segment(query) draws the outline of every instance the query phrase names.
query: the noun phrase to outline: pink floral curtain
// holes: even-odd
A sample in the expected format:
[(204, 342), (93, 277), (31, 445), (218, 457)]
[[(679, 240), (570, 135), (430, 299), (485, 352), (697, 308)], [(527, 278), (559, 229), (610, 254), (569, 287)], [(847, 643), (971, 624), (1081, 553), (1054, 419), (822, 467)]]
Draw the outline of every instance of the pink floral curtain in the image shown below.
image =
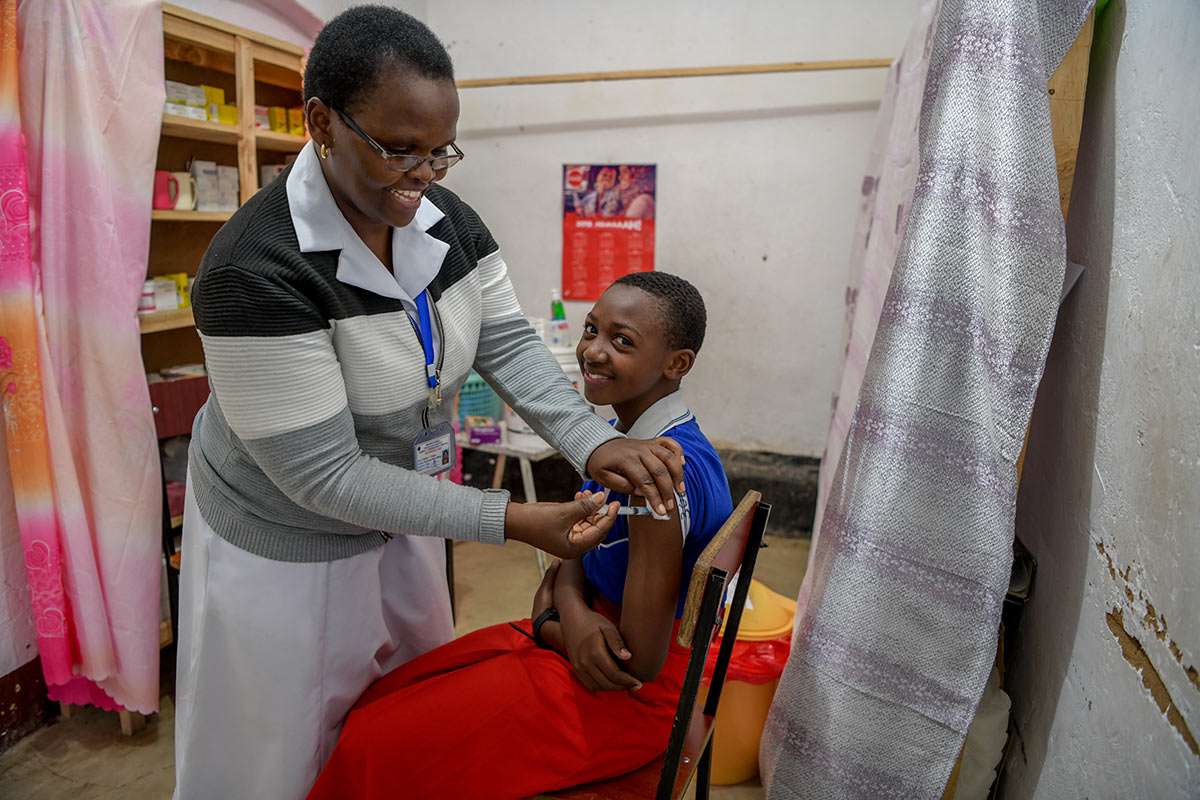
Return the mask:
[(0, 388), (7, 427), (8, 457), (33, 607), (38, 648), (51, 699), (149, 713), (157, 710), (161, 492), (155, 432), (141, 356), (136, 311), (148, 255), (150, 196), (164, 95), (161, 3), (148, 0), (2, 0), (4, 78), (0, 100)]

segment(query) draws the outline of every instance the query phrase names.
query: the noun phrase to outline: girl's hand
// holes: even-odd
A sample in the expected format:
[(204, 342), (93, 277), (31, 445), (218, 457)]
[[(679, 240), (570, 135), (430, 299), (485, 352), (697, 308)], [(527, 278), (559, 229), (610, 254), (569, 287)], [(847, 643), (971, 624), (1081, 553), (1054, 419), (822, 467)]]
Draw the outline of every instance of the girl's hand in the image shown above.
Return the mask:
[(617, 501), (605, 505), (605, 495), (586, 492), (577, 496), (576, 500), (563, 503), (508, 503), (505, 519), (505, 535), (507, 539), (524, 542), (560, 558), (573, 558), (581, 555), (602, 542), (616, 520)]
[(576, 613), (564, 615), (560, 624), (568, 658), (578, 679), (589, 691), (618, 691), (642, 688), (642, 683), (638, 679), (624, 671), (614, 658), (627, 661), (631, 656), (615, 624), (605, 615), (589, 610), (582, 610)]
[(554, 588), (556, 577), (561, 566), (561, 560), (555, 559), (548, 567), (538, 588), (535, 592), (530, 620), (536, 620), (546, 608), (554, 607)]
[(588, 473), (600, 484), (614, 491), (645, 497), (647, 504), (659, 514), (664, 515), (675, 506), (674, 496), (676, 492), (682, 494), (686, 491), (683, 468), (684, 458), (681, 446), (669, 437), (659, 437), (652, 440), (612, 439), (599, 446), (590, 456), (586, 465)]

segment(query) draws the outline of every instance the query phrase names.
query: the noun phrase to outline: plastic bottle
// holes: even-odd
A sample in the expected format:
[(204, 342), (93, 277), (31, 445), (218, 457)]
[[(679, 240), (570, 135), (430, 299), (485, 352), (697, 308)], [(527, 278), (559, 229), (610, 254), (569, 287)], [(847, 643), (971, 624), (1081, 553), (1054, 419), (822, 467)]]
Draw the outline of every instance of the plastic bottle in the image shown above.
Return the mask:
[(564, 320), (566, 319), (561, 292), (556, 287), (551, 290), (551, 320)]

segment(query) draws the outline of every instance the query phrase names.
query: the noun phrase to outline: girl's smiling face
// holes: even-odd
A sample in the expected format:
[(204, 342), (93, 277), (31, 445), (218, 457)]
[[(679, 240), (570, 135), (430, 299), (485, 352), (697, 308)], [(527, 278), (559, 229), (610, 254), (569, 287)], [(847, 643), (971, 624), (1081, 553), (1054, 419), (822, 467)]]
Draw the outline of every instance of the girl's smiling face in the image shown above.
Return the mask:
[[(659, 399), (677, 388), (679, 380), (690, 366), (693, 355), (690, 350), (674, 350), (668, 347), (668, 335), (663, 329), (658, 306), (660, 299), (638, 288), (617, 284), (606, 290), (587, 316), (576, 353), (583, 376), (585, 398), (595, 405), (610, 405), (617, 414), (621, 430), (627, 430), (643, 411)], [(686, 367), (680, 367), (681, 354), (686, 354)]]

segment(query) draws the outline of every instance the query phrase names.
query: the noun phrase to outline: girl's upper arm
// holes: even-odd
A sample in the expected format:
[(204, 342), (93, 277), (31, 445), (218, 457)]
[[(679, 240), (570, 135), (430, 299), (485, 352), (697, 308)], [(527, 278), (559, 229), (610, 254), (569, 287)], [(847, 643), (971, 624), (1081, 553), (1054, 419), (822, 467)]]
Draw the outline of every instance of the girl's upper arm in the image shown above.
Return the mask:
[[(620, 630), (633, 657), (625, 668), (641, 680), (653, 680), (665, 661), (674, 623), (680, 588), (684, 537), (677, 509), (671, 511), (667, 520), (657, 520), (650, 516), (632, 516), (628, 518), (629, 544), (629, 558), (623, 598)], [(634, 498), (640, 504), (644, 504), (643, 498)]]

